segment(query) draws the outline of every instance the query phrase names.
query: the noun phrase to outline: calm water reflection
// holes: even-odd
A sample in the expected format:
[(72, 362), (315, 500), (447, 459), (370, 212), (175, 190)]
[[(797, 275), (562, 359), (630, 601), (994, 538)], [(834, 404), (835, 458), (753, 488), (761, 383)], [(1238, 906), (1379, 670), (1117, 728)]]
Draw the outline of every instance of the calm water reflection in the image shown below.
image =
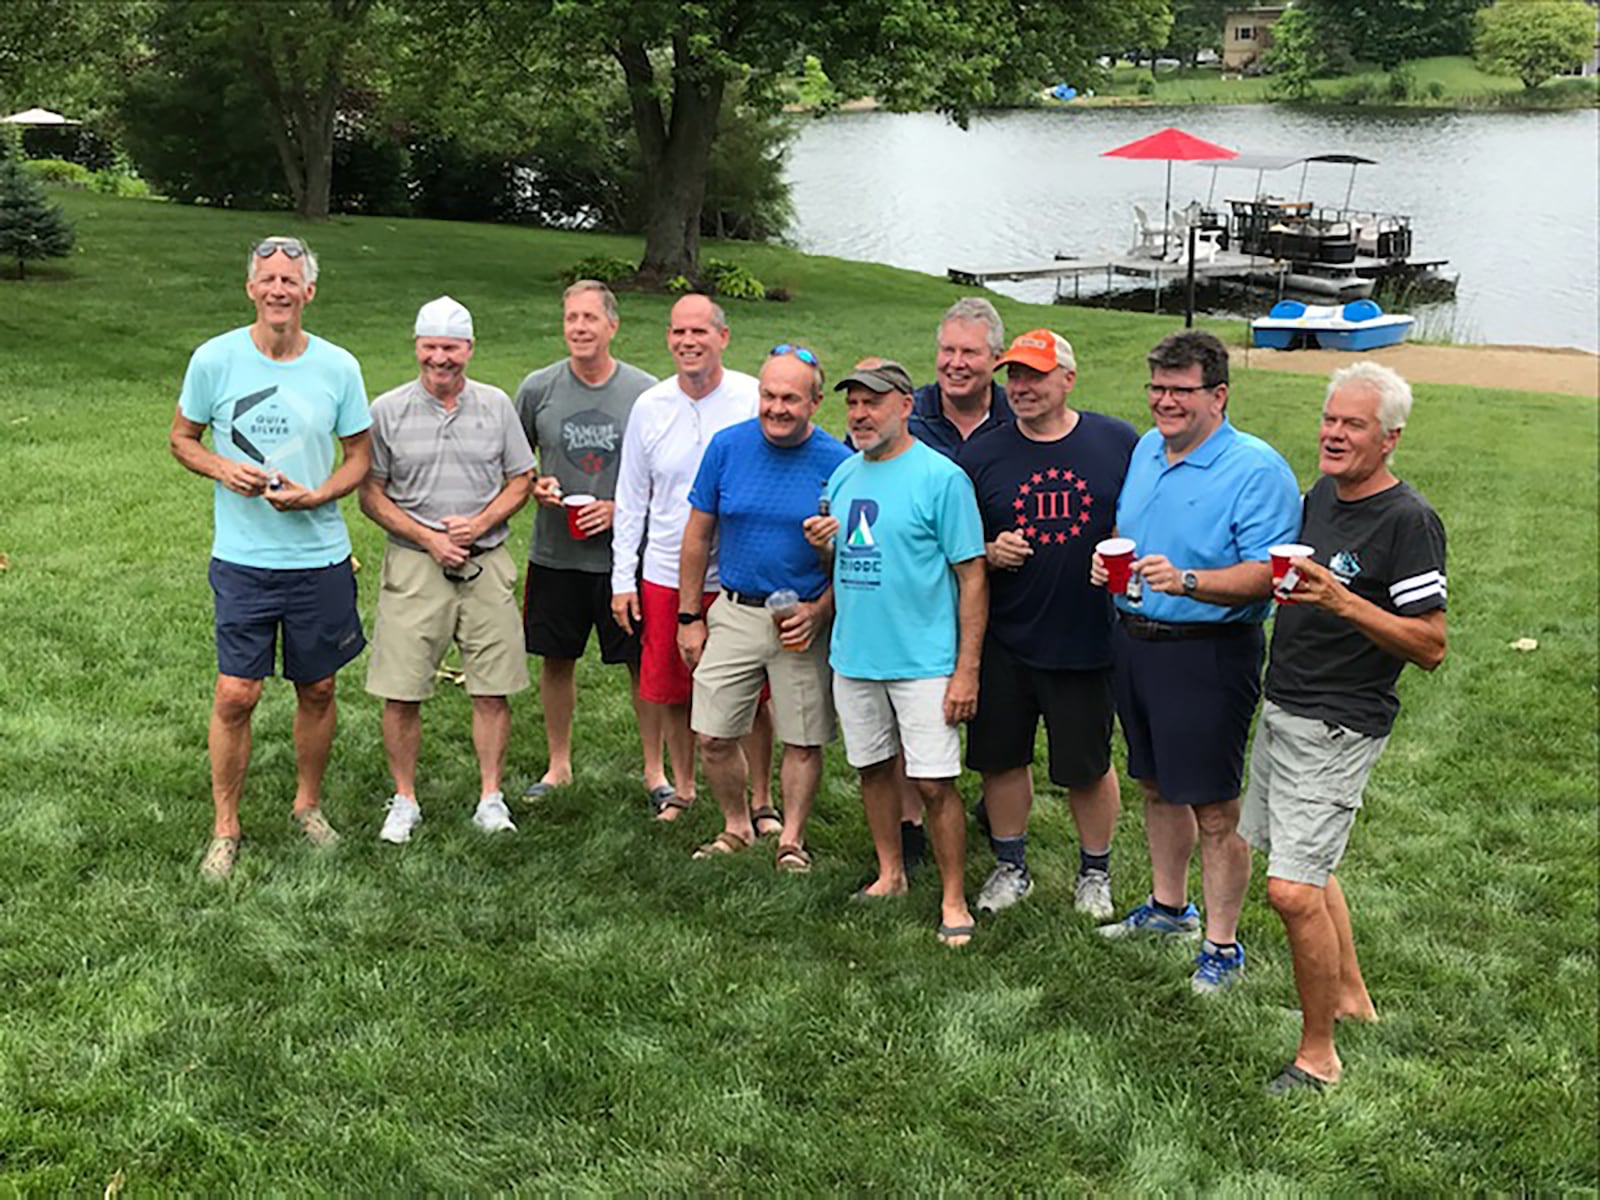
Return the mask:
[[(1087, 256), (1128, 248), (1135, 201), (1154, 214), (1161, 205), (1165, 164), (1099, 158), (1100, 152), (1170, 124), (1235, 149), (1278, 153), (1355, 152), (1379, 161), (1356, 175), (1353, 205), (1412, 214), (1418, 255), (1447, 257), (1461, 280), (1455, 306), (1430, 320), (1462, 340), (1600, 348), (1600, 142), (1596, 110), (1549, 114), (1316, 112), (1242, 106), (1011, 112), (976, 119), (966, 132), (931, 114), (846, 113), (803, 124), (787, 168), (797, 212), (793, 239), (804, 250), (942, 273), (951, 265), (990, 267), (1048, 260), (1057, 251)], [(1306, 195), (1333, 206), (1343, 201), (1347, 168), (1312, 165)], [(1174, 205), (1206, 194), (1212, 183), (1209, 169), (1177, 163), (1173, 181)], [(1256, 175), (1226, 170), (1217, 175), (1216, 197), (1252, 194)], [(1300, 182), (1298, 168), (1265, 177), (1267, 190), (1293, 196)], [(1049, 300), (1051, 283), (998, 285), (1018, 298)]]

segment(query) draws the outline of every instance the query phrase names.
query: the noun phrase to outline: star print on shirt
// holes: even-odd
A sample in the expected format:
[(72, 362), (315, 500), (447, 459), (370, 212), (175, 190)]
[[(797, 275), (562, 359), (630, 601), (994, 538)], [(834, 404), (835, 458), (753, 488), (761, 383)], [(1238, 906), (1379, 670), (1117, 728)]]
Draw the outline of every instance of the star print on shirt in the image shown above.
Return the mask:
[[(1089, 522), (1093, 499), (1087, 482), (1069, 468), (1052, 467), (1040, 472), (1033, 472), (1019, 483), (1011, 506), (1015, 513), (1015, 524), (1024, 537), (1041, 545), (1066, 545), (1072, 539), (1080, 537)], [(1050, 487), (1053, 480), (1064, 486)]]

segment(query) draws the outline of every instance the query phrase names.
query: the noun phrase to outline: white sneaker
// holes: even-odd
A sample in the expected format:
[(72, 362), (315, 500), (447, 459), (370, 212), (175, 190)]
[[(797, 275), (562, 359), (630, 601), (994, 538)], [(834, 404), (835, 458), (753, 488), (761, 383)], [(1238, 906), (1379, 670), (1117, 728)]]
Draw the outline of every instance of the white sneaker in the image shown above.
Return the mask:
[(984, 883), (977, 901), (977, 908), (984, 913), (996, 913), (1012, 906), (1027, 896), (1032, 888), (1031, 878), (1025, 867), (1020, 867), (1005, 861), (997, 863)]
[(473, 817), (473, 824), (479, 829), (487, 833), (504, 832), (515, 832), (516, 828), (502, 794), (495, 792), (481, 798)]
[(1107, 920), (1114, 915), (1109, 873), (1091, 869), (1078, 874), (1075, 884), (1075, 911), (1089, 915), (1098, 920)]
[(420, 808), (414, 798), (406, 797), (396, 794), (388, 803), (387, 814), (380, 833), (380, 839), (393, 844), (403, 844), (409, 841), (413, 829), (422, 819)]

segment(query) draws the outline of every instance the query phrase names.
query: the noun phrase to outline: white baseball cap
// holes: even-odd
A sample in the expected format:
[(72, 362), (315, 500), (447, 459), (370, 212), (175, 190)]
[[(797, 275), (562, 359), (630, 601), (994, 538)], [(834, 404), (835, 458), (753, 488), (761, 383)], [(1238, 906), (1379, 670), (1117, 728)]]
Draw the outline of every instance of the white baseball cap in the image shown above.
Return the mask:
[(472, 341), (474, 334), (472, 317), (468, 309), (457, 301), (446, 295), (426, 303), (417, 312), (414, 337), (448, 338)]

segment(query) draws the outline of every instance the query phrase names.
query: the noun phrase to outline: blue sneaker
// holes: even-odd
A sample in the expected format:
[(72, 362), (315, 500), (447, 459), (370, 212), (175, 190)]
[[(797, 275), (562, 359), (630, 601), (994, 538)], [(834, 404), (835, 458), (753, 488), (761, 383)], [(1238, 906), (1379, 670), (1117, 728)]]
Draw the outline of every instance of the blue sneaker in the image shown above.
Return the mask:
[(1228, 954), (1221, 953), (1215, 943), (1206, 938), (1196, 959), (1196, 968), (1191, 979), (1191, 990), (1198, 995), (1211, 995), (1225, 991), (1237, 983), (1242, 976), (1245, 960), (1242, 942), (1238, 942), (1233, 952)]
[(1120, 921), (1098, 927), (1098, 933), (1105, 938), (1117, 939), (1141, 936), (1155, 936), (1193, 938), (1200, 933), (1199, 913), (1193, 903), (1187, 904), (1182, 914), (1177, 919), (1157, 909), (1152, 896), (1134, 908)]

